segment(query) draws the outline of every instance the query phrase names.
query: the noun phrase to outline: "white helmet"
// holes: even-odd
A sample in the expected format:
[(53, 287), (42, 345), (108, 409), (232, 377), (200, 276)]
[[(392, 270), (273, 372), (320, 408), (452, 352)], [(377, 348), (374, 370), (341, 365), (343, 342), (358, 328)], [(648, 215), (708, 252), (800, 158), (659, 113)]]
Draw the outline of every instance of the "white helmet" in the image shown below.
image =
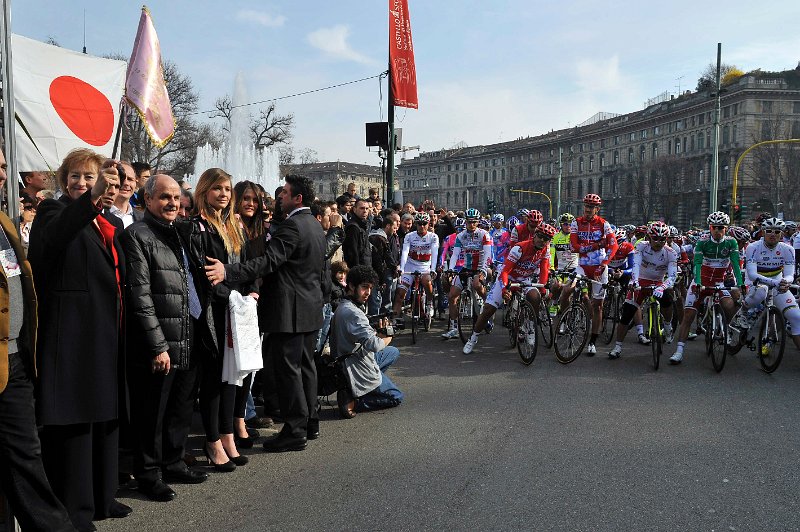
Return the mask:
[(669, 226), (670, 235), (672, 238), (676, 238), (679, 236), (679, 232), (677, 228), (674, 226)]
[(761, 229), (776, 229), (780, 231), (785, 231), (786, 225), (784, 221), (778, 218), (772, 217), (773, 218), (768, 218), (763, 221), (761, 225)]
[(720, 211), (716, 211), (707, 216), (707, 223), (710, 225), (726, 225), (726, 226), (730, 224), (730, 220), (729, 216), (725, 213)]

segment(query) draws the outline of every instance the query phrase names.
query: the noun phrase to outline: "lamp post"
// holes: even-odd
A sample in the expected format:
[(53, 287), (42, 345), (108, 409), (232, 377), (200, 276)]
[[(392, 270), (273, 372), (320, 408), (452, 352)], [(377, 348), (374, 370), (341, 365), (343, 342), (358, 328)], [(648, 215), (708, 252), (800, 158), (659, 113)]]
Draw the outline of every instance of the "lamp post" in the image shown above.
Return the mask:
[(548, 218), (552, 219), (553, 215), (553, 210), (552, 201), (550, 197), (546, 194), (542, 192), (529, 190), (516, 189), (512, 189), (511, 192), (516, 192), (521, 194), (523, 193), (540, 195), (545, 197), (548, 201), (549, 205), (549, 216)]

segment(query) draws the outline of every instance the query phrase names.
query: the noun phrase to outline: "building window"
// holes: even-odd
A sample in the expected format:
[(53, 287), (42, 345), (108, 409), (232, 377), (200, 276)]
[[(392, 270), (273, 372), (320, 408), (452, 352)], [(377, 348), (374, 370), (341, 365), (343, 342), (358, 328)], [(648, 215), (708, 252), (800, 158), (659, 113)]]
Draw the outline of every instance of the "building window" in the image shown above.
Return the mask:
[(599, 165), (600, 169), (604, 168), (605, 164), (605, 154), (601, 153), (599, 157)]
[(587, 188), (587, 193), (593, 193), (593, 181), (590, 177), (590, 179), (588, 179)]
[(594, 155), (590, 155), (589, 160), (589, 171), (593, 171), (594, 169)]
[(654, 126), (653, 131), (653, 135), (656, 136), (660, 134), (660, 126)]
[(702, 113), (698, 115), (698, 125), (703, 125), (705, 121), (705, 115), (706, 114)]
[(552, 175), (553, 173), (554, 168), (554, 164), (552, 162), (550, 163), (549, 164), (549, 174)]
[(629, 132), (629, 141), (631, 142), (635, 141), (635, 132), (631, 132), (630, 134)]
[(498, 171), (494, 170), (492, 172), (492, 181), (495, 182), (497, 181), (497, 172)]
[(599, 178), (598, 179), (598, 186), (597, 193), (602, 196), (603, 192), (603, 178), (601, 177)]
[(485, 170), (484, 173), (484, 182), (487, 183), (488, 183), (489, 179), (489, 176), (488, 171)]
[(771, 101), (761, 101), (761, 109), (762, 113), (768, 114), (773, 112), (773, 102)]
[(681, 140), (680, 138), (676, 138), (675, 141), (675, 153), (676, 155), (681, 153)]
[(796, 114), (800, 114), (800, 101), (794, 101), (793, 104), (793, 113)]
[(529, 164), (527, 168), (527, 176), (528, 178), (532, 178), (533, 176), (533, 165)]
[(723, 114), (723, 118), (730, 118), (730, 110), (731, 112), (730, 106), (726, 106), (722, 108)]
[(692, 134), (690, 137), (690, 142), (689, 151), (692, 152), (695, 150), (695, 136)]
[(652, 148), (651, 159), (655, 160), (658, 156), (658, 145), (655, 141), (652, 145)]
[(800, 122), (793, 122), (791, 128), (791, 135), (793, 139), (797, 139), (800, 138)]
[(505, 180), (505, 169), (501, 169), (501, 180)]
[(584, 170), (584, 161), (583, 157), (580, 157), (579, 160), (579, 173), (582, 173)]
[(573, 159), (570, 159), (568, 165), (568, 171), (571, 175), (573, 173), (574, 169), (574, 163)]
[(601, 139), (600, 142), (600, 148), (602, 149), (606, 147), (606, 141), (605, 139)]
[(629, 163), (633, 163), (634, 161), (634, 152), (633, 148), (629, 148), (628, 155), (628, 161)]
[(618, 165), (619, 163), (619, 151), (617, 150), (616, 149), (613, 153), (613, 163), (614, 165)]
[(449, 175), (447, 175), (447, 186), (451, 186), (451, 176)]
[(722, 136), (722, 145), (726, 145), (730, 143), (730, 129), (727, 125), (723, 127)]
[(583, 183), (580, 179), (578, 182), (577, 191), (578, 198), (582, 198), (584, 194), (583, 191)]
[(567, 183), (567, 198), (572, 198), (572, 183), (571, 181)]
[(645, 146), (644, 144), (640, 146), (640, 161), (643, 162), (645, 161), (646, 157), (646, 151)]
[(703, 149), (705, 146), (704, 147), (705, 138), (703, 133), (701, 132), (699, 133), (698, 134), (698, 140), (697, 144), (699, 149)]
[(737, 135), (737, 126), (733, 124), (732, 129), (731, 143), (736, 143)]
[(614, 146), (619, 145), (620, 139), (621, 138), (617, 135), (618, 136), (614, 136)]

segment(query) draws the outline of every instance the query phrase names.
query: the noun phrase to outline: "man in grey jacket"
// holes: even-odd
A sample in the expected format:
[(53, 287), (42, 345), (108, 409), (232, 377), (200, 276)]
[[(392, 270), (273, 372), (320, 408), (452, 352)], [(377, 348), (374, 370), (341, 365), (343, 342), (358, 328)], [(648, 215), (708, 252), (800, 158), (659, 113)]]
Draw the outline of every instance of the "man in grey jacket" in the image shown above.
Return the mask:
[(365, 312), (365, 307), (373, 288), (377, 283), (377, 276), (369, 266), (357, 266), (349, 271), (347, 277), (348, 296), (341, 302), (334, 315), (331, 327), (331, 348), (332, 356), (336, 357), (344, 354), (355, 353), (345, 359), (345, 367), (350, 387), (337, 393), (338, 408), (343, 417), (352, 418), (356, 411), (364, 411), (397, 406), (402, 402), (404, 395), (384, 372), (399, 358), (399, 349), (390, 345), (392, 338), (373, 329)]

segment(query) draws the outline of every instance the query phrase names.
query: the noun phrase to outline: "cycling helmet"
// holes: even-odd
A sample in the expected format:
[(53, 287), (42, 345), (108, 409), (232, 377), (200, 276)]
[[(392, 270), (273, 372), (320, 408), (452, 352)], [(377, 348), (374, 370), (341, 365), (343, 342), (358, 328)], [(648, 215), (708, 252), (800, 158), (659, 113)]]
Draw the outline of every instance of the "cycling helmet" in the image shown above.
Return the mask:
[(480, 219), (481, 215), (479, 210), (475, 208), (470, 208), (466, 210), (465, 214), (465, 218), (468, 220), (476, 220)]
[(520, 221), (516, 216), (511, 216), (506, 222), (506, 226), (509, 231), (513, 229), (517, 225), (519, 225)]
[(794, 221), (785, 221), (786, 229), (786, 231), (793, 232), (797, 230), (797, 223)]
[(541, 223), (536, 229), (536, 233), (539, 233), (545, 236), (549, 239), (551, 239), (555, 236), (558, 231), (552, 225)]
[(658, 221), (651, 223), (648, 229), (648, 236), (661, 237), (665, 238), (670, 236), (670, 230), (668, 226), (662, 222)]
[(728, 233), (731, 236), (736, 240), (742, 242), (746, 242), (750, 240), (750, 234), (748, 230), (742, 227), (734, 226), (729, 228)]
[(556, 219), (554, 218), (552, 218), (547, 221), (547, 224), (552, 226), (554, 227), (558, 227), (558, 223)]
[(648, 227), (645, 225), (639, 225), (641, 226), (637, 226), (634, 231), (636, 233), (646, 234), (648, 230)]
[(584, 195), (583, 202), (586, 205), (595, 206), (599, 206), (603, 203), (599, 195), (591, 193)]
[(710, 225), (726, 225), (726, 226), (730, 224), (730, 219), (728, 215), (720, 211), (716, 211), (707, 216), (707, 223)]
[(520, 208), (516, 214), (517, 218), (521, 219), (523, 215), (524, 216), (528, 216), (530, 212), (529, 209), (524, 208)]
[(536, 224), (541, 224), (543, 221), (543, 216), (541, 212), (537, 210), (531, 210), (528, 214), (528, 218), (529, 222), (532, 222)]
[(696, 244), (699, 239), (699, 235), (696, 233), (687, 233), (686, 235), (686, 239), (689, 243), (693, 245)]
[(415, 224), (416, 223), (429, 223), (430, 221), (430, 216), (425, 212), (417, 212), (414, 217)]
[(679, 233), (680, 234), (678, 230), (675, 226), (669, 226), (670, 235), (672, 238), (676, 238), (679, 237)]
[(491, 220), (494, 224), (494, 222), (498, 222), (503, 223), (505, 219), (503, 214), (498, 213), (493, 215), (492, 214)]
[(762, 212), (762, 213), (758, 215), (755, 221), (759, 224), (760, 224), (766, 219), (771, 218), (774, 216), (769, 212)]
[(627, 233), (625, 229), (623, 228), (617, 228), (616, 232), (615, 230), (615, 235), (618, 242), (623, 242), (627, 240)]
[(622, 227), (629, 233), (629, 234), (635, 232), (636, 226), (635, 226), (632, 224), (627, 224)]
[(490, 219), (482, 218), (480, 219), (479, 220), (479, 227), (483, 229), (489, 229), (491, 228), (491, 224), (489, 220)]
[(575, 217), (570, 213), (563, 213), (559, 218), (559, 224), (570, 224), (574, 221)]
[(764, 220), (761, 225), (761, 229), (776, 229), (781, 231), (785, 230), (786, 226), (785, 222), (778, 218), (772, 217)]
[(456, 218), (454, 224), (454, 226), (457, 232), (461, 232), (460, 231), (465, 229), (466, 225), (465, 220), (464, 218)]

